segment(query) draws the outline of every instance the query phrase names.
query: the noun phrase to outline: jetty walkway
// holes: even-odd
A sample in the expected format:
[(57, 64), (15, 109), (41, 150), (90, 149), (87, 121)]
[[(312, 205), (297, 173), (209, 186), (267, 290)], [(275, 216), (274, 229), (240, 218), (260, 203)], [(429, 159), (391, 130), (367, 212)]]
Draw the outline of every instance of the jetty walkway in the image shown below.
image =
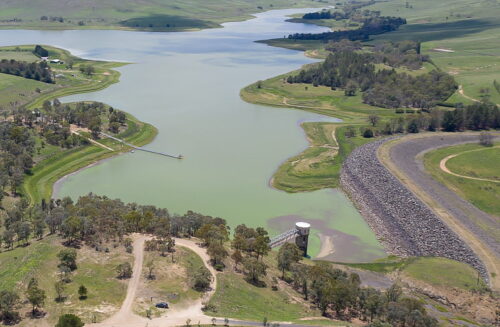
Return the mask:
[(173, 155), (165, 153), (152, 150), (146, 149), (145, 148), (136, 146), (121, 139), (115, 137), (109, 134), (102, 132), (99, 133), (104, 136), (112, 139), (128, 146), (136, 150), (147, 152), (172, 158), (179, 159), (183, 159), (183, 155)]

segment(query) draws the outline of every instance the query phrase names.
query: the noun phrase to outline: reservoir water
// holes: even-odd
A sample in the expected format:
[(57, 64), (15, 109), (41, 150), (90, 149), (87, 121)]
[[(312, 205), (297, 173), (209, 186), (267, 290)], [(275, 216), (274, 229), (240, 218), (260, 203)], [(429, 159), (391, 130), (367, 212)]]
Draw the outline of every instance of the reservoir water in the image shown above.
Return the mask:
[(295, 9), (266, 12), (249, 21), (224, 24), (224, 28), (182, 33), (158, 33), (97, 30), (51, 31), (0, 31), (0, 45), (33, 44), (47, 44), (67, 49), (81, 57), (133, 63), (117, 69), (122, 73), (120, 82), (102, 91), (63, 98), (64, 102), (86, 100), (101, 101), (132, 114), (158, 128), (159, 135), (147, 148), (168, 153), (185, 155), (183, 160), (177, 160), (138, 151), (113, 158), (69, 176), (59, 183), (55, 195), (77, 197), (90, 192), (141, 204), (151, 204), (167, 208), (172, 213), (182, 214), (188, 210), (225, 218), (232, 227), (242, 223), (252, 226), (264, 226), (274, 234), (291, 228), (296, 221), (308, 221), (314, 227), (310, 245), (313, 257), (320, 252), (320, 237), (324, 244), (321, 253), (331, 260), (342, 261), (368, 261), (385, 255), (375, 236), (344, 194), (338, 190), (325, 190), (308, 193), (290, 194), (269, 187), (269, 180), (281, 162), (298, 153), (309, 145), (299, 124), (303, 121), (333, 120), (298, 110), (260, 106), (246, 103), (239, 98), (239, 90), (248, 84), (292, 70), (312, 61), (299, 52), (271, 47), (253, 41), (278, 37), (291, 33), (322, 32), (323, 27), (285, 22), (286, 16), (299, 11)]

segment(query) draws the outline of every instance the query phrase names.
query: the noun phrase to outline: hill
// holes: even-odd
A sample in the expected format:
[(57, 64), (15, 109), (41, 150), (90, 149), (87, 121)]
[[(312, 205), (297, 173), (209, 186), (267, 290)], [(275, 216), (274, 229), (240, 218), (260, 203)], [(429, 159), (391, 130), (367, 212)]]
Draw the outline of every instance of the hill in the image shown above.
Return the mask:
[(220, 27), (220, 23), (247, 19), (254, 13), (272, 9), (280, 9), (294, 7), (318, 7), (328, 5), (328, 1), (318, 2), (314, 1), (298, 0), (293, 3), (285, 0), (241, 0), (237, 1), (225, 0), (206, 0), (202, 1), (192, 0), (119, 0), (85, 1), (72, 0), (68, 1), (48, 0), (33, 1), (27, 0), (9, 0), (0, 2), (0, 28), (60, 29), (95, 28), (120, 29), (141, 29), (173, 31)]

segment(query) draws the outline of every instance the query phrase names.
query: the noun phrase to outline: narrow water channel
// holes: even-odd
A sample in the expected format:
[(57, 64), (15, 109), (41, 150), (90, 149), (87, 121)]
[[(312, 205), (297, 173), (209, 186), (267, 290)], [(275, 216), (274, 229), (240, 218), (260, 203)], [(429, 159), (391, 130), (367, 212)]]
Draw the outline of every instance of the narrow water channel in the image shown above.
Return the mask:
[(147, 147), (154, 150), (184, 155), (184, 160), (176, 160), (137, 151), (119, 156), (65, 178), (55, 189), (57, 196), (78, 196), (92, 192), (123, 200), (168, 208), (171, 213), (183, 213), (190, 210), (224, 218), (233, 226), (243, 223), (252, 226), (265, 226), (274, 234), (291, 228), (296, 221), (307, 221), (312, 223), (314, 234), (311, 240), (311, 255), (316, 255), (320, 249), (320, 238), (329, 245), (322, 250), (334, 251), (327, 259), (339, 261), (365, 261), (385, 256), (382, 248), (365, 222), (342, 192), (335, 190), (325, 190), (308, 193), (290, 194), (269, 188), (269, 180), (280, 163), (309, 146), (299, 125), (304, 120), (327, 120), (327, 118), (298, 110), (273, 108), (249, 104), (239, 98), (239, 90), (250, 83), (292, 70), (312, 61), (299, 52), (271, 47), (253, 41), (299, 32), (322, 32), (324, 28), (310, 25), (286, 23), (286, 16), (298, 10), (268, 11), (249, 21), (223, 24), (225, 28), (183, 33), (160, 33), (82, 30), (70, 31), (0, 31), (0, 45), (29, 44), (48, 44), (71, 50), (75, 54), (87, 58), (132, 62), (118, 70), (122, 73), (121, 82), (99, 92), (68, 97), (62, 101), (97, 100), (128, 112), (158, 128), (160, 135)]

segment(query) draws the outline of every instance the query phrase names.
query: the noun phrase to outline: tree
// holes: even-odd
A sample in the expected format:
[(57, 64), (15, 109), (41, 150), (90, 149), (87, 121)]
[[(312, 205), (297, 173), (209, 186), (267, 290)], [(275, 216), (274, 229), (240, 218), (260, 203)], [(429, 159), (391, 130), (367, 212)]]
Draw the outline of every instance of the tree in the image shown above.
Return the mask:
[(3, 240), (8, 248), (13, 248), (14, 241), (14, 237), (15, 235), (14, 231), (8, 229), (3, 232)]
[(76, 258), (77, 260), (77, 253), (75, 249), (63, 249), (58, 253), (58, 257), (60, 261), (59, 267), (60, 266), (64, 266), (70, 269), (70, 271), (73, 271), (77, 269)]
[(381, 118), (377, 115), (369, 115), (368, 118), (368, 122), (374, 127), (376, 126), (380, 119)]
[(192, 280), (193, 288), (197, 291), (204, 291), (208, 289), (212, 280), (212, 276), (210, 272), (204, 267), (200, 267), (194, 274)]
[(266, 275), (266, 271), (267, 267), (263, 262), (261, 262), (257, 259), (252, 257), (248, 257), (243, 261), (243, 265), (249, 282), (253, 283), (254, 284), (258, 284), (259, 282), (259, 278)]
[(356, 131), (354, 127), (352, 126), (348, 126), (346, 129), (345, 133), (344, 134), (347, 138), (351, 138), (356, 136)]
[(480, 141), (479, 140), (480, 145), (487, 146), (493, 146), (493, 135), (490, 133), (486, 132), (482, 132), (479, 137)]
[(397, 302), (401, 296), (402, 294), (402, 287), (397, 284), (393, 284), (386, 292), (386, 296), (387, 302)]
[(241, 263), (243, 259), (243, 257), (240, 251), (239, 250), (235, 250), (231, 256), (235, 263), (235, 269), (237, 269), (239, 263)]
[(0, 291), (0, 316), (2, 317), (5, 324), (13, 324), (20, 320), (19, 313), (15, 309), (19, 303), (19, 297), (17, 293), (13, 291), (9, 291), (3, 290), (5, 291)]
[(148, 269), (148, 279), (152, 280), (156, 277), (153, 275), (153, 271), (155, 268), (154, 262), (153, 260), (149, 260), (146, 264), (146, 266)]
[(26, 294), (26, 296), (28, 300), (32, 306), (32, 315), (35, 316), (38, 309), (44, 305), (46, 297), (45, 291), (41, 289), (38, 287), (38, 283), (36, 279), (32, 278), (29, 283)]
[(58, 321), (55, 327), (82, 327), (85, 325), (84, 324), (78, 316), (71, 314), (65, 314), (60, 316)]
[(346, 85), (345, 88), (344, 92), (346, 96), (355, 96), (357, 91), (358, 87), (357, 83), (355, 81), (349, 80)]
[(363, 132), (363, 137), (366, 138), (372, 138), (374, 135), (372, 129), (368, 128)]
[(412, 119), (409, 123), (407, 129), (409, 133), (419, 133), (419, 127), (418, 123), (416, 119)]
[(68, 244), (71, 244), (80, 235), (83, 229), (83, 222), (82, 218), (74, 216), (71, 216), (64, 221), (62, 225), (63, 236), (67, 239)]
[(86, 299), (88, 295), (88, 291), (86, 287), (84, 285), (80, 285), (79, 290), (78, 288), (79, 299), (82, 300)]
[(223, 264), (223, 260), (228, 256), (228, 252), (226, 250), (224, 246), (217, 242), (210, 244), (207, 250), (208, 255), (209, 255), (214, 266)]
[(271, 249), (269, 245), (270, 240), (268, 236), (266, 231), (265, 234), (260, 235), (255, 239), (254, 246), (254, 250), (257, 255), (257, 259), (262, 256), (265, 256)]
[(291, 265), (299, 262), (302, 258), (302, 252), (296, 244), (290, 243), (285, 243), (279, 250), (277, 259), (278, 263), (278, 267), (282, 272), (282, 279), (284, 278), (285, 270), (290, 270)]
[(131, 277), (132, 277), (132, 268), (130, 264), (131, 263), (126, 262), (117, 266), (116, 270), (118, 274), (118, 278), (121, 279), (127, 279)]
[(64, 281), (58, 281), (54, 284), (54, 288), (57, 296), (55, 300), (57, 301), (55, 302), (61, 302), (64, 298), (64, 294), (66, 287), (66, 285)]

